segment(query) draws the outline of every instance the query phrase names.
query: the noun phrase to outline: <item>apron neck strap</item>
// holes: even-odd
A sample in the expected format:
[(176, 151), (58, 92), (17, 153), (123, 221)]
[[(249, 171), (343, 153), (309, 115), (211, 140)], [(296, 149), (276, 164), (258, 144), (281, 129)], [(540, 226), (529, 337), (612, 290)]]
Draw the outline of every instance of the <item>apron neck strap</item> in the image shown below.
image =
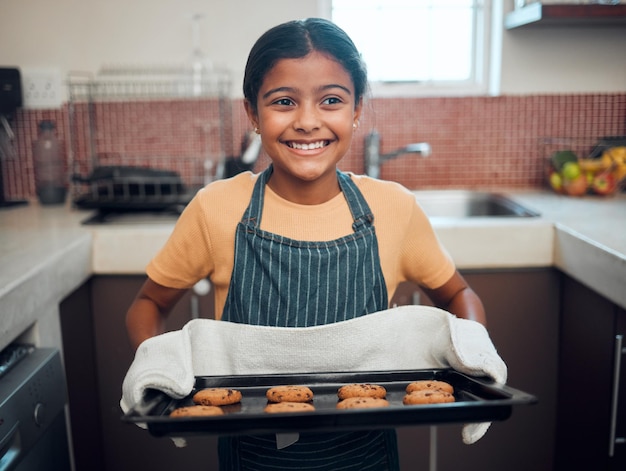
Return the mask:
[(352, 225), (354, 231), (356, 232), (363, 227), (369, 227), (372, 223), (374, 218), (370, 208), (362, 194), (358, 189), (348, 174), (337, 170), (337, 175), (340, 186), (347, 202), (354, 221)]
[[(363, 196), (349, 176), (345, 173), (338, 170), (336, 172), (340, 187), (346, 200), (354, 221), (352, 227), (355, 232), (364, 226), (369, 226), (373, 221), (373, 215), (368, 205)], [(250, 202), (242, 218), (241, 223), (255, 227), (259, 227), (261, 219), (265, 192), (265, 187), (273, 171), (273, 166), (269, 165), (267, 169), (260, 174), (255, 184)]]

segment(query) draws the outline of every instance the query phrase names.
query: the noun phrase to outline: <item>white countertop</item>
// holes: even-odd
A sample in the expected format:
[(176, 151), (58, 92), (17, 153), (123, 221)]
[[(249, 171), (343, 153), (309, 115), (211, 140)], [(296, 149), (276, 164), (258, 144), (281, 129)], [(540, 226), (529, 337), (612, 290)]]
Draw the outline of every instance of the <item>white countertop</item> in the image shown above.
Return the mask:
[[(93, 274), (144, 274), (144, 267), (169, 236), (173, 223), (106, 225), (80, 225), (91, 213), (64, 206), (47, 208), (32, 202), (26, 206), (0, 209), (0, 349), (5, 346), (38, 320), (39, 313), (50, 309), (51, 304), (56, 305)], [(570, 198), (543, 191), (514, 191), (505, 193), (522, 204), (541, 213), (540, 218), (480, 218), (454, 219), (434, 218), (432, 222), (438, 235), (461, 269), (541, 267), (554, 266), (587, 285), (620, 306), (626, 307), (626, 194), (604, 199), (596, 197)]]

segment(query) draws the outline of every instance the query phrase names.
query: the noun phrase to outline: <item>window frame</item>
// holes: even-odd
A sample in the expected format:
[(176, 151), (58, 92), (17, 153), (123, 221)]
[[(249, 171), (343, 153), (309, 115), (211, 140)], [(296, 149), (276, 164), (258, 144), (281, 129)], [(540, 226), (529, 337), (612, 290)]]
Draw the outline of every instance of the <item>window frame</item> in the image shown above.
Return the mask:
[[(421, 97), (436, 96), (495, 96), (499, 94), (499, 69), (501, 45), (501, 29), (497, 28), (497, 19), (502, 17), (502, 0), (476, 0), (477, 13), (474, 17), (474, 27), (477, 33), (474, 39), (473, 52), (473, 77), (464, 81), (414, 81), (400, 82), (370, 81), (370, 92), (373, 98)], [(332, 20), (332, 0), (319, 0), (320, 14)], [(476, 43), (482, 40), (479, 53)]]

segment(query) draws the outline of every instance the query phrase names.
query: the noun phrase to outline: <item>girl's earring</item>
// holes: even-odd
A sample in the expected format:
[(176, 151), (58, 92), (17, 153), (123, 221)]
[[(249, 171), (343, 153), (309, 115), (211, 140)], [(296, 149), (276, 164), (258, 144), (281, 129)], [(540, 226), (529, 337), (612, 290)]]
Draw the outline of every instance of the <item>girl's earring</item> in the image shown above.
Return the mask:
[(256, 134), (260, 134), (260, 130), (257, 126), (256, 128), (255, 126), (254, 131)]
[(358, 126), (359, 125), (355, 122), (354, 124), (353, 122), (353, 130), (357, 130)]

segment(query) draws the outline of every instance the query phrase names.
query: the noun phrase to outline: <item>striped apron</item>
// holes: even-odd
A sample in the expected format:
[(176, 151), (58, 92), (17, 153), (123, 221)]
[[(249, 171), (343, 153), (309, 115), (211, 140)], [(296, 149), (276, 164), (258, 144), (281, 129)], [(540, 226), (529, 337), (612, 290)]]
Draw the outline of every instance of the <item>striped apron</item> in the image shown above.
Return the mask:
[[(332, 323), (368, 314), (388, 308), (388, 298), (379, 258), (377, 241), (371, 211), (360, 191), (346, 174), (337, 171), (339, 184), (353, 217), (353, 233), (332, 241), (315, 242), (295, 240), (260, 230), (265, 188), (272, 171), (271, 166), (258, 177), (250, 203), (236, 229), (234, 266), (222, 320), (246, 324), (289, 327), (304, 327)], [(395, 430), (336, 433), (301, 433), (298, 441), (285, 449), (277, 449), (275, 435), (223, 437), (219, 440), (220, 469), (224, 471), (307, 470), (326, 471), (349, 470), (399, 470)]]

